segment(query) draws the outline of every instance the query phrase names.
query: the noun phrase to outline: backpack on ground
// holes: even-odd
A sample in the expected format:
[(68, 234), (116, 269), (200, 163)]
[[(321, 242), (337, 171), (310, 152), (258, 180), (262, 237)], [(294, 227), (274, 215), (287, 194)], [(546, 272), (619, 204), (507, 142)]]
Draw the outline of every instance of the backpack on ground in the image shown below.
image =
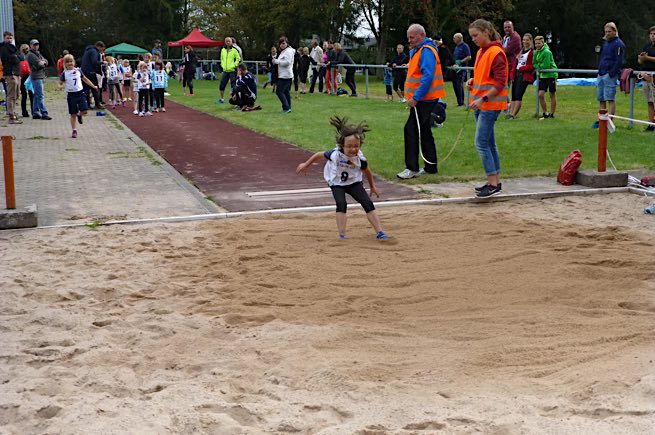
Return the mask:
[(582, 155), (580, 150), (573, 150), (567, 157), (560, 166), (557, 177), (557, 182), (563, 185), (570, 185), (574, 184), (576, 177), (576, 173), (582, 162)]
[(444, 123), (446, 119), (446, 115), (447, 103), (443, 101), (438, 101), (435, 105), (430, 114), (431, 118), (431, 127), (441, 127), (443, 123)]

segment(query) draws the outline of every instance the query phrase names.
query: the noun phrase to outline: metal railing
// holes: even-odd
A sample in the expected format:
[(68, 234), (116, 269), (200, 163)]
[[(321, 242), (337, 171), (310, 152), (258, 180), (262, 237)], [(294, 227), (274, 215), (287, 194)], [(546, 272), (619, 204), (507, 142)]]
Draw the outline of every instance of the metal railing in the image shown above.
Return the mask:
[[(545, 69), (543, 70), (535, 70), (536, 79), (534, 83), (535, 88), (535, 117), (539, 116), (540, 107), (539, 100), (539, 73), (555, 72), (569, 74), (598, 75), (598, 69)], [(365, 79), (365, 98), (369, 99), (369, 69), (384, 69), (389, 68), (385, 65), (371, 64), (338, 64), (336, 69), (347, 68), (352, 68), (361, 69)], [(637, 74), (649, 72), (634, 71), (630, 77), (629, 108), (629, 118), (634, 118), (634, 97), (637, 78)], [(451, 68), (453, 72), (466, 71), (466, 76), (464, 80), (463, 86), (465, 93), (465, 101), (469, 100), (470, 92), (465, 82), (470, 79), (474, 67), (463, 67)], [(267, 61), (244, 61), (243, 63), (247, 65), (250, 71), (254, 71), (257, 77), (260, 73), (260, 69), (263, 73)], [(199, 60), (198, 64), (209, 64), (209, 71), (214, 74), (214, 69), (219, 70), (220, 60)], [(396, 66), (395, 69), (407, 69), (407, 66)], [(629, 120), (629, 128), (632, 128), (633, 122)], [(323, 63), (316, 66), (325, 66)], [(170, 61), (180, 61), (178, 59), (172, 60)]]
[[(538, 85), (539, 77), (539, 73), (555, 72), (560, 73), (570, 73), (577, 74), (598, 75), (598, 69), (544, 69), (542, 70), (535, 70), (536, 78), (535, 82), (536, 92), (535, 90), (536, 100), (535, 117), (538, 117), (540, 108), (539, 99), (539, 89)], [(641, 73), (649, 73), (644, 71), (633, 71), (630, 77), (629, 92), (629, 118), (634, 119), (634, 97), (637, 80), (637, 76)], [(628, 128), (632, 128), (634, 123), (631, 119), (628, 123)]]

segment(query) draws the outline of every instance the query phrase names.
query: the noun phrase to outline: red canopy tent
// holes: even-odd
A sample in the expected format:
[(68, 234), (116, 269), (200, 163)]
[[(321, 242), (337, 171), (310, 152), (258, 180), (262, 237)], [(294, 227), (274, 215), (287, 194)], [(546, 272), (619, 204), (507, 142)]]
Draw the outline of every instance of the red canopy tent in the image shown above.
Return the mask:
[(194, 28), (187, 36), (177, 41), (168, 42), (168, 47), (178, 47), (182, 46), (189, 45), (193, 47), (201, 48), (220, 47), (224, 45), (224, 41), (217, 41), (207, 37), (198, 30), (198, 28)]

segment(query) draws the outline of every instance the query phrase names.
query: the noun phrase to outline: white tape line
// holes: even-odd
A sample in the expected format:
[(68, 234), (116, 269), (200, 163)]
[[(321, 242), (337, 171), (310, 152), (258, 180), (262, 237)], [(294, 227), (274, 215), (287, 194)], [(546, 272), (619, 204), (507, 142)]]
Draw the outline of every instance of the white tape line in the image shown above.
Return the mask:
[(630, 121), (637, 123), (639, 123), (651, 126), (655, 126), (655, 122), (651, 122), (645, 121), (629, 118), (609, 114), (608, 116), (612, 118), (620, 119)]
[[(376, 207), (385, 207), (423, 205), (440, 205), (470, 203), (489, 203), (501, 201), (531, 199), (539, 199), (566, 196), (581, 196), (599, 194), (622, 193), (635, 193), (644, 194), (640, 190), (627, 187), (618, 187), (614, 188), (584, 189), (513, 194), (506, 194), (489, 198), (464, 197), (456, 198), (439, 198), (375, 202)], [(101, 222), (98, 226), (129, 224), (171, 223), (195, 221), (238, 218), (252, 216), (317, 212), (333, 212), (335, 209), (334, 205), (324, 206), (304, 207), (234, 212), (217, 213), (198, 215), (122, 220)], [(69, 228), (88, 226), (87, 222), (77, 224), (71, 224), (43, 226), (32, 228), (3, 230), (3, 232)], [(360, 204), (349, 204), (349, 207), (360, 208)]]
[(311, 188), (307, 189), (286, 190), (272, 191), (268, 191), (246, 192), (246, 196), (253, 197), (271, 196), (284, 195), (307, 194), (316, 193), (323, 193), (330, 192), (330, 188)]

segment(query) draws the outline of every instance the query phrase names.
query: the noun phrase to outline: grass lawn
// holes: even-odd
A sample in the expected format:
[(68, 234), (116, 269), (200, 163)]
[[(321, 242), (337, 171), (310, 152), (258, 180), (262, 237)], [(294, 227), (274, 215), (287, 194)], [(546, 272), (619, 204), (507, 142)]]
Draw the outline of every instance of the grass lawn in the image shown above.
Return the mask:
[[(327, 120), (334, 114), (346, 115), (353, 121), (365, 120), (373, 130), (367, 135), (363, 150), (374, 172), (388, 179), (395, 179), (395, 174), (404, 169), (403, 128), (409, 113), (404, 103), (384, 101), (384, 84), (374, 77), (370, 79), (369, 99), (364, 98), (364, 78), (358, 75), (358, 98), (340, 97), (317, 94), (307, 94), (292, 102), (292, 113), (282, 114), (280, 102), (270, 88), (259, 89), (258, 102), (264, 110), (251, 112), (233, 111), (230, 104), (214, 104), (218, 98), (218, 81), (194, 81), (194, 97), (184, 97), (180, 82), (172, 81), (169, 90), (172, 100), (265, 134), (281, 139), (311, 151), (327, 150), (334, 145), (334, 133)], [(558, 103), (556, 118), (540, 121), (534, 117), (535, 109), (534, 86), (528, 89), (519, 119), (508, 121), (501, 115), (495, 129), (504, 177), (535, 176), (553, 176), (564, 158), (574, 149), (581, 149), (583, 156), (583, 168), (596, 168), (598, 131), (590, 128), (595, 119), (598, 107), (594, 87), (560, 86), (557, 91)], [(437, 145), (439, 160), (439, 174), (420, 177), (420, 183), (436, 183), (444, 181), (477, 179), (484, 175), (479, 157), (474, 147), (475, 121), (472, 113), (456, 106), (451, 84), (447, 83), (447, 100), (450, 105), (444, 127), (433, 131)], [(644, 125), (635, 124), (634, 129), (628, 129), (626, 122), (617, 121), (617, 132), (609, 135), (608, 146), (610, 154), (617, 167), (622, 170), (644, 168), (655, 169), (655, 133), (644, 132)], [(648, 112), (640, 89), (635, 96), (635, 118), (645, 120)], [(628, 116), (629, 97), (623, 94), (617, 97), (617, 115)], [(265, 83), (265, 76), (259, 76), (259, 83)], [(456, 140), (461, 130), (461, 140)], [(418, 183), (417, 179), (406, 182)], [(225, 95), (229, 95), (229, 85)]]

